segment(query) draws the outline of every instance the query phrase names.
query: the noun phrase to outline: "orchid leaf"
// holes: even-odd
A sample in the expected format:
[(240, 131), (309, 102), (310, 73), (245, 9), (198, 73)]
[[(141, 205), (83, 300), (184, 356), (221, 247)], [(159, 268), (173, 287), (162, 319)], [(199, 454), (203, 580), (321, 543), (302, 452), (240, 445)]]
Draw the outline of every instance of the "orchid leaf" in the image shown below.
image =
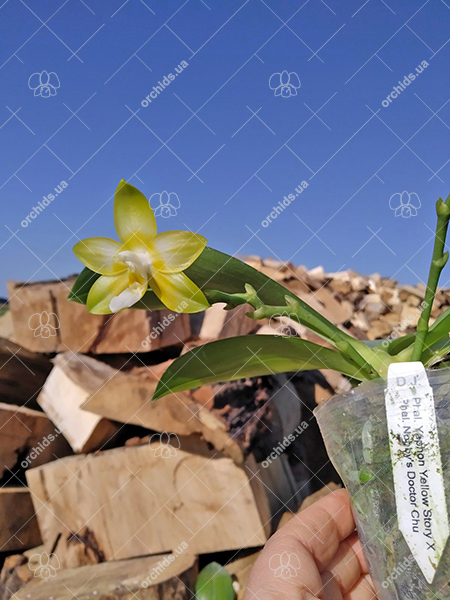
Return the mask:
[(427, 345), (428, 344), (436, 342), (440, 339), (445, 339), (449, 337), (450, 327), (450, 307), (441, 313), (434, 323), (430, 326), (426, 340)]
[(232, 577), (221, 565), (216, 562), (212, 562), (202, 569), (195, 583), (195, 600), (234, 600), (235, 596)]
[(392, 356), (396, 355), (402, 351), (409, 347), (413, 344), (415, 338), (415, 334), (409, 334), (390, 341), (388, 349), (389, 354)]
[(101, 275), (85, 267), (78, 276), (68, 296), (68, 300), (82, 304), (86, 304), (89, 291), (92, 286), (95, 282)]
[(167, 369), (160, 380), (153, 398), (155, 400), (167, 394), (185, 390), (207, 384), (271, 374), (325, 368), (335, 370), (359, 381), (366, 380), (365, 375), (358, 366), (337, 350), (331, 349), (300, 338), (266, 335), (248, 335), (219, 340), (199, 346), (176, 359)]

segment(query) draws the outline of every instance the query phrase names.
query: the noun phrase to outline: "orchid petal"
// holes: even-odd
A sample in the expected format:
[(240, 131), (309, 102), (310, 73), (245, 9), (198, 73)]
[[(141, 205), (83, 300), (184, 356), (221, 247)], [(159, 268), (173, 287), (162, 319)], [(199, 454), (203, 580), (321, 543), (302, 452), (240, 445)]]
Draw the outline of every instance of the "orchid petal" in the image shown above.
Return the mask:
[(73, 251), (79, 260), (86, 266), (93, 271), (105, 275), (116, 275), (123, 272), (127, 269), (126, 265), (118, 260), (118, 253), (123, 249), (123, 245), (112, 239), (104, 237), (95, 237), (82, 240), (73, 246)]
[(110, 307), (110, 303), (112, 299), (120, 295), (130, 284), (129, 272), (124, 272), (126, 273), (111, 276), (103, 275), (95, 281), (89, 292), (87, 299), (87, 307), (89, 313), (96, 314), (110, 314), (112, 311)]
[(148, 287), (148, 283), (146, 280), (144, 284), (140, 284), (136, 282), (131, 285), (123, 290), (119, 295), (112, 298), (110, 302), (109, 306), (112, 312), (115, 313), (126, 308), (130, 308), (143, 297)]
[(156, 220), (152, 209), (146, 197), (136, 188), (122, 179), (115, 192), (114, 209), (114, 220), (115, 226), (119, 239), (133, 250), (145, 250), (150, 244), (156, 233)]
[(210, 307), (201, 289), (183, 273), (179, 273), (165, 274), (158, 272), (153, 275), (149, 282), (152, 289), (157, 296), (166, 307), (176, 312), (191, 313), (195, 313), (203, 311)]
[(163, 273), (178, 273), (185, 270), (195, 261), (205, 248), (207, 241), (203, 236), (187, 231), (168, 231), (157, 235), (152, 242), (152, 249), (154, 253), (154, 266), (157, 271)]

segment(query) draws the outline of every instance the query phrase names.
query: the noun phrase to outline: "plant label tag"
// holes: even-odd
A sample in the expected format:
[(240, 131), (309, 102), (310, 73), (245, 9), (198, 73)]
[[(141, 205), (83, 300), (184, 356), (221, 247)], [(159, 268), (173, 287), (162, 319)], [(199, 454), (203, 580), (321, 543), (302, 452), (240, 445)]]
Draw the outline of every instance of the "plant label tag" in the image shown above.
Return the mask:
[(392, 363), (389, 367), (385, 399), (397, 512), (398, 525), (411, 551), (427, 582), (431, 584), (434, 578), (449, 535), (449, 527), (441, 458), (433, 394), (424, 366), (421, 362)]

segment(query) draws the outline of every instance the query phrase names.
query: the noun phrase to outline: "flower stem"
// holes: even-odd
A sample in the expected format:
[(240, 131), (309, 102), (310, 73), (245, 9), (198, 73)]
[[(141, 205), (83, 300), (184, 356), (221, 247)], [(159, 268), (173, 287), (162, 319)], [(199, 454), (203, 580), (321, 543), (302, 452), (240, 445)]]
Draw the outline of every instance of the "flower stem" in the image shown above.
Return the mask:
[(448, 252), (444, 252), (446, 238), (450, 215), (450, 194), (445, 202), (440, 197), (436, 203), (437, 221), (434, 248), (432, 258), (424, 301), (422, 307), (422, 311), (419, 319), (412, 353), (411, 357), (411, 361), (420, 361), (421, 359), (426, 337), (429, 329), (429, 321), (439, 279), (442, 270), (447, 262), (449, 256)]
[(229, 294), (218, 290), (205, 290), (205, 294), (209, 303), (223, 302), (227, 304), (227, 309), (231, 309), (243, 304), (249, 304), (255, 311), (247, 313), (248, 317), (257, 320), (279, 317), (286, 313), (290, 318), (310, 329), (334, 345), (341, 353), (345, 355), (360, 367), (362, 373), (369, 379), (375, 378), (377, 369), (372, 367), (369, 361), (360, 354), (355, 346), (365, 346), (361, 342), (349, 336), (333, 325), (327, 323), (304, 311), (300, 300), (287, 295), (285, 296), (286, 306), (274, 306), (264, 304), (253, 287), (246, 283), (245, 288), (246, 292)]

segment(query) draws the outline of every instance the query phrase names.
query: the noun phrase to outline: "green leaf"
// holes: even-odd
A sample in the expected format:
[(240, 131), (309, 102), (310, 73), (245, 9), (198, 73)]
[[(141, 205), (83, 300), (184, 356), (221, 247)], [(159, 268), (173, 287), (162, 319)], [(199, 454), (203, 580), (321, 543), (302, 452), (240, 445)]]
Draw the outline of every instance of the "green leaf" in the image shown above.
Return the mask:
[(216, 562), (212, 562), (201, 571), (196, 581), (195, 588), (195, 600), (234, 600), (235, 596), (234, 590), (232, 585), (233, 581), (231, 576), (221, 565)]
[(86, 267), (85, 267), (77, 278), (69, 294), (67, 299), (71, 301), (83, 304), (86, 304), (89, 291), (92, 286), (95, 282), (101, 275), (92, 271)]
[(391, 356), (394, 356), (409, 347), (413, 344), (415, 338), (415, 334), (408, 334), (393, 340), (389, 344), (388, 351)]
[(339, 352), (299, 338), (265, 335), (249, 335), (223, 339), (199, 346), (176, 359), (164, 373), (158, 384), (152, 400), (156, 400), (167, 394), (201, 386), (205, 384), (278, 373), (327, 368), (337, 371), (360, 381), (367, 379), (359, 367)]
[(438, 341), (442, 339), (448, 338), (450, 330), (450, 306), (442, 313), (430, 327), (426, 340), (426, 344), (429, 345)]

